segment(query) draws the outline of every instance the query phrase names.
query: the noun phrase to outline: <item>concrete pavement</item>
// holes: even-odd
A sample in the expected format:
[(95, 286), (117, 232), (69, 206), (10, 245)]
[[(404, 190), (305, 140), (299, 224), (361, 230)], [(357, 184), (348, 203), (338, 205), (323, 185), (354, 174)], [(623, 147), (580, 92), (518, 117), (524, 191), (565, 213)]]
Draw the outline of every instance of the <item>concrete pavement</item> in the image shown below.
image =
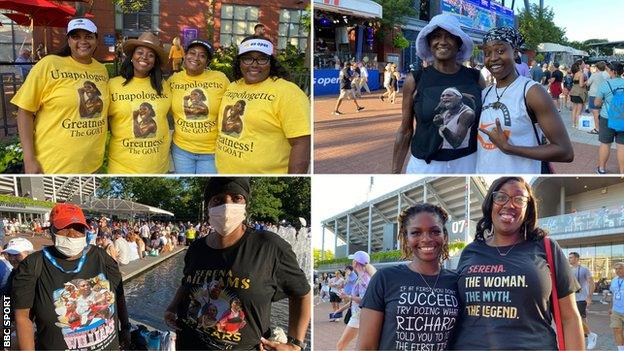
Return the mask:
[[(338, 96), (330, 96), (314, 97), (314, 174), (386, 174), (391, 172), (392, 158), (395, 135), (401, 121), (401, 105), (402, 99), (399, 95), (395, 104), (380, 101), (381, 90), (369, 95), (365, 93), (357, 102), (366, 108), (358, 113), (353, 102), (348, 100), (343, 101), (340, 110), (345, 114), (337, 116), (332, 114)], [(559, 174), (595, 174), (598, 151), (598, 136), (572, 128), (570, 111), (564, 107), (561, 114), (575, 151), (575, 160), (571, 163), (554, 163), (555, 172)], [(611, 174), (619, 174), (614, 144), (606, 171)]]
[[(331, 311), (331, 306), (329, 302), (321, 302), (316, 294), (314, 298), (313, 335), (313, 350), (323, 351), (336, 349), (336, 345), (346, 325), (341, 321), (335, 322), (329, 322), (328, 315)], [(588, 322), (591, 330), (598, 335), (597, 344), (594, 350), (617, 350), (614, 341), (612, 330), (609, 325), (608, 305), (603, 305), (598, 302), (598, 295), (594, 295), (594, 301), (588, 309)], [(354, 340), (346, 350), (348, 351), (355, 350), (356, 340)]]

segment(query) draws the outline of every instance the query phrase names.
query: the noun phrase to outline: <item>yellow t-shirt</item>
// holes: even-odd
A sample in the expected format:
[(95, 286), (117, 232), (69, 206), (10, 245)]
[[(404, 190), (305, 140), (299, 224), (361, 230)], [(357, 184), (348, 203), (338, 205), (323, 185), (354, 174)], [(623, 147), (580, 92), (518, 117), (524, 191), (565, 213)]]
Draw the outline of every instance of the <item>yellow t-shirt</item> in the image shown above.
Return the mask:
[(310, 135), (310, 103), (308, 98), (298, 86), (283, 79), (269, 78), (262, 82), (249, 85), (241, 79), (230, 84), (222, 99), (218, 122), (219, 131), (215, 156), (218, 173), (231, 173), (249, 174), (268, 173), (272, 174), (287, 173), (291, 147), (287, 139)]
[(172, 59), (182, 59), (184, 56), (184, 52), (183, 48), (172, 45), (171, 50), (170, 48), (169, 58)]
[(84, 174), (96, 172), (102, 166), (106, 141), (108, 106), (109, 108), (108, 75), (105, 66), (95, 60), (90, 64), (83, 64), (76, 61), (70, 56), (64, 57), (49, 55), (42, 59), (33, 67), (24, 83), (11, 102), (22, 109), (35, 113), (34, 126), (34, 140), (35, 156), (43, 168), (44, 173), (53, 174)]
[(222, 96), (230, 82), (224, 73), (217, 71), (206, 71), (198, 76), (189, 76), (184, 70), (173, 75), (168, 81), (172, 95), (172, 111), (174, 118), (174, 127), (173, 142), (180, 148), (189, 152), (201, 154), (213, 154), (215, 150), (215, 144), (218, 132), (216, 127), (217, 123), (217, 116)]
[(110, 117), (111, 135), (109, 146), (109, 158), (108, 173), (117, 174), (160, 174), (167, 173), (169, 169), (169, 154), (171, 141), (167, 117), (171, 102), (171, 94), (167, 83), (163, 82), (163, 95), (159, 96), (151, 86), (149, 77), (143, 78), (134, 77), (127, 85), (123, 86), (124, 77), (115, 77), (109, 81), (111, 100), (109, 113)]

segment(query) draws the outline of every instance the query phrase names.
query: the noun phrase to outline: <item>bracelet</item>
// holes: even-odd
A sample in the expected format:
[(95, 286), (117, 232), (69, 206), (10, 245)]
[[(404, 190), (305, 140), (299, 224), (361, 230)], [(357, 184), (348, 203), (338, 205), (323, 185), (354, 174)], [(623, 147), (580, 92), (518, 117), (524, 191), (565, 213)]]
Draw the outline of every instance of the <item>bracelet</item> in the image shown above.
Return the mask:
[(287, 337), (287, 343), (289, 343), (298, 347), (302, 350), (304, 350), (307, 345), (306, 343), (289, 335)]

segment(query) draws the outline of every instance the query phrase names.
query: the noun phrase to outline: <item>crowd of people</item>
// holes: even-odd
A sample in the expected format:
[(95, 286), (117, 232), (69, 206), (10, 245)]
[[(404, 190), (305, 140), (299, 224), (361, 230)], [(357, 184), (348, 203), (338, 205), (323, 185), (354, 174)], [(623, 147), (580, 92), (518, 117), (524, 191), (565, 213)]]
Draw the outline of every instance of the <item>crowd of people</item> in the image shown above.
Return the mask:
[[(206, 223), (111, 220), (105, 217), (87, 219), (78, 205), (63, 203), (55, 205), (50, 214), (52, 244), (35, 251), (31, 242), (23, 237), (12, 238), (2, 252), (0, 263), (0, 280), (2, 293), (10, 297), (11, 324), (16, 331), (17, 347), (21, 349), (133, 349), (130, 337), (131, 326), (127, 310), (120, 267), (134, 260), (139, 260), (153, 250), (163, 253), (178, 245), (189, 245), (184, 262), (184, 277), (178, 290), (164, 313), (165, 322), (177, 333), (176, 348), (181, 350), (212, 349), (262, 349), (266, 350), (305, 349), (304, 339), (311, 315), (311, 295), (309, 283), (290, 245), (279, 235), (268, 230), (277, 228), (275, 224), (261, 221), (246, 222), (248, 206), (252, 199), (249, 178), (214, 177), (209, 180), (204, 193), (210, 221)], [(271, 337), (271, 303), (286, 298), (289, 302), (288, 336), (281, 341)]]
[[(537, 223), (538, 206), (530, 185), (522, 177), (502, 177), (493, 181), (482, 203), (483, 216), (476, 225), (475, 239), (462, 250), (456, 269), (444, 268), (449, 257), (447, 224), (449, 216), (442, 207), (427, 203), (417, 203), (402, 211), (398, 218), (398, 240), (402, 257), (410, 263), (387, 266), (377, 271), (360, 268), (370, 264), (370, 257), (361, 250), (348, 257), (353, 259), (352, 265), (332, 274), (322, 273), (316, 280), (320, 303), (331, 302), (330, 322), (344, 318), (347, 325), (335, 348), (342, 351), (357, 335), (357, 350), (386, 350), (405, 349), (428, 350), (500, 350), (523, 349), (546, 350), (582, 350), (596, 348), (598, 336), (588, 324), (587, 314), (596, 285), (590, 270), (580, 264), (580, 254), (571, 251), (567, 257), (559, 246)], [(609, 284), (603, 281), (599, 287), (609, 290), (610, 294), (609, 309), (610, 324), (618, 350), (624, 350), (624, 261), (612, 265), (615, 275)], [(357, 305), (358, 326), (352, 325), (347, 316), (337, 313), (349, 306)], [(368, 280), (368, 274), (371, 280), (361, 285), (365, 291), (355, 291), (352, 284)]]
[[(138, 38), (124, 40), (118, 49), (124, 53), (119, 76), (110, 78), (106, 68), (93, 57), (98, 41), (98, 27), (88, 18), (78, 18), (69, 21), (65, 45), (56, 53), (45, 56), (33, 66), (23, 84), (11, 101), (18, 109), (17, 116), (19, 136), (23, 148), (25, 173), (89, 174), (101, 171), (107, 154), (107, 172), (113, 174), (166, 174), (173, 168), (179, 174), (212, 174), (221, 173), (250, 174), (269, 173), (276, 174), (308, 172), (311, 154), (310, 135), (310, 105), (308, 97), (297, 85), (289, 81), (290, 74), (277, 59), (273, 42), (265, 35), (250, 35), (241, 42), (232, 66), (234, 82), (230, 82), (223, 72), (207, 69), (215, 54), (211, 42), (199, 38), (192, 40), (183, 48), (178, 38), (174, 39), (171, 52), (167, 55), (159, 37), (150, 32), (144, 32)], [(171, 62), (175, 74), (165, 80), (163, 67)], [(172, 137), (168, 120), (168, 115), (173, 115)]]
[[(612, 143), (616, 142), (620, 174), (624, 171), (624, 112), (624, 70), (621, 62), (598, 62), (592, 66), (579, 59), (567, 68), (556, 62), (522, 62), (521, 53), (524, 49), (524, 39), (517, 29), (510, 27), (491, 28), (484, 36), (482, 46), (484, 64), (477, 64), (473, 53), (474, 41), (461, 27), (456, 17), (449, 14), (441, 14), (434, 17), (419, 33), (415, 43), (418, 61), (410, 66), (410, 70), (403, 78), (393, 63), (387, 63), (383, 75), (384, 92), (378, 97), (383, 101), (395, 102), (399, 86), (398, 81), (402, 80), (402, 118), (395, 139), (391, 169), (393, 173), (442, 174), (549, 174), (554, 172), (550, 162), (574, 162), (574, 150), (561, 116), (562, 107), (571, 109), (571, 125), (577, 129), (581, 120), (588, 133), (597, 134), (600, 147), (596, 159), (596, 173), (604, 174)], [(341, 115), (340, 106), (345, 99), (352, 98), (356, 112), (366, 108), (357, 98), (361, 91), (358, 71), (360, 62), (344, 62), (339, 75), (340, 93), (333, 114)]]

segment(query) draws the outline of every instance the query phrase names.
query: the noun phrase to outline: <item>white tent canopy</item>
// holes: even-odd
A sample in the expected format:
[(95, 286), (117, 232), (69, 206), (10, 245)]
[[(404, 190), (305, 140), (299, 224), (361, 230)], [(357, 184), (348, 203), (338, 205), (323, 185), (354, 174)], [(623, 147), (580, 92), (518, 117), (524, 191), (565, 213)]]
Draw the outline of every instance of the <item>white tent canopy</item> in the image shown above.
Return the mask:
[(173, 213), (159, 208), (134, 202), (129, 200), (110, 198), (93, 198), (82, 204), (83, 209), (90, 211), (114, 214), (128, 214), (133, 215), (137, 214), (148, 215), (160, 215), (175, 216)]
[(565, 52), (575, 56), (589, 56), (587, 52), (570, 47), (559, 44), (553, 43), (539, 43), (537, 50), (539, 52)]

